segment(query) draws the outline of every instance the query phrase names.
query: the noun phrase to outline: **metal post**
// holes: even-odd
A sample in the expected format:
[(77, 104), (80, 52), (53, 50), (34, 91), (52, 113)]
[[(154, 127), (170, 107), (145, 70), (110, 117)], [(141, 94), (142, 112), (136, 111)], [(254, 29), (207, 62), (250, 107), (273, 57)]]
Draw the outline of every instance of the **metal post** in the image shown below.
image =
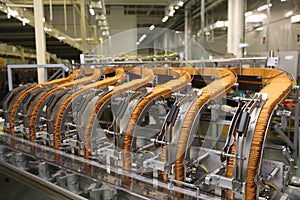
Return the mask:
[(269, 52), (269, 48), (270, 32), (270, 8), (269, 4), (271, 3), (271, 0), (267, 0), (267, 6), (268, 4), (267, 13), (267, 17), (266, 32), (266, 52)]
[(52, 26), (53, 20), (53, 11), (52, 4), (52, 0), (49, 0), (49, 5), (50, 19), (50, 26)]
[(82, 43), (82, 49), (83, 53), (86, 53), (87, 49), (86, 36), (86, 31), (85, 14), (85, 1), (81, 0), (80, 3), (80, 27)]
[(205, 25), (205, 0), (201, 0), (201, 35), (203, 42), (203, 47), (205, 47), (205, 35), (204, 31)]
[(185, 46), (184, 48), (185, 60), (189, 60), (190, 59), (189, 50), (190, 48), (188, 43), (191, 30), (190, 29), (190, 24), (189, 17), (190, 11), (187, 7), (185, 10), (185, 30), (184, 28), (185, 34)]
[[(246, 42), (246, 29), (245, 31), (246, 27), (245, 29), (246, 25), (246, 22), (244, 13), (247, 11), (247, 1), (243, 0), (243, 7), (242, 14), (243, 12), (242, 19), (242, 40), (241, 42), (245, 44)], [(246, 53), (245, 48), (247, 47), (243, 47), (242, 50), (242, 57), (245, 57), (246, 54), (244, 53)]]
[[(37, 64), (46, 64), (46, 54), (45, 56), (46, 49), (45, 36), (44, 29), (43, 25), (44, 13), (43, 1), (38, 0), (34, 0), (34, 12), (35, 34), (36, 50), (37, 60)], [(38, 82), (41, 83), (47, 81), (47, 71), (43, 68), (39, 68), (37, 69), (38, 75)]]
[(25, 55), (24, 49), (25, 48), (21, 47), (21, 63), (24, 64), (25, 64), (25, 58), (24, 53)]
[(76, 11), (74, 5), (73, 7), (73, 26), (74, 36), (77, 37), (77, 27), (76, 22), (77, 24), (76, 17)]
[(7, 69), (8, 82), (8, 86), (10, 88), (8, 88), (10, 92), (13, 88), (12, 79), (12, 71), (10, 67), (9, 66), (8, 64)]
[(168, 54), (169, 40), (168, 32), (167, 31), (164, 35), (164, 44), (163, 48), (164, 50), (164, 54), (167, 55)]
[(67, 31), (67, 9), (66, 0), (64, 0), (63, 5), (64, 3), (64, 23), (65, 31)]

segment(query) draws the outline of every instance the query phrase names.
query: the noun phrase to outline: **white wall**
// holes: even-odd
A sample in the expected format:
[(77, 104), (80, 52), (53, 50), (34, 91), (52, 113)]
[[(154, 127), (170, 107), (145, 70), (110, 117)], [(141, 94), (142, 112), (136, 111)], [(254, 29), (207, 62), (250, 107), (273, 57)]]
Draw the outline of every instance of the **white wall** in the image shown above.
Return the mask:
[[(124, 10), (123, 6), (113, 6), (110, 11), (110, 15), (107, 16), (108, 23), (110, 28), (110, 35), (111, 35), (109, 44), (108, 45), (107, 43), (109, 51), (104, 54), (117, 55), (123, 54), (127, 54), (131, 51), (131, 55), (136, 54), (136, 50), (137, 34), (136, 27), (137, 29), (137, 19), (136, 15), (124, 15)], [(108, 48), (103, 48), (106, 49)]]

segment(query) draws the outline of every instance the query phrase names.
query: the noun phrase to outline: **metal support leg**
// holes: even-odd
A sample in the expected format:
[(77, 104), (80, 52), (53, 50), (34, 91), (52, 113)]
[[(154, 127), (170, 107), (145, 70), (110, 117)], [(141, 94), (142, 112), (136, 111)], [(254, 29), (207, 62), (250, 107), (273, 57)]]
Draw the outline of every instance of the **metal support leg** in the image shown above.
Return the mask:
[(11, 68), (8, 64), (7, 69), (8, 82), (8, 86), (10, 88), (8, 88), (10, 92), (13, 88), (12, 79), (12, 73)]

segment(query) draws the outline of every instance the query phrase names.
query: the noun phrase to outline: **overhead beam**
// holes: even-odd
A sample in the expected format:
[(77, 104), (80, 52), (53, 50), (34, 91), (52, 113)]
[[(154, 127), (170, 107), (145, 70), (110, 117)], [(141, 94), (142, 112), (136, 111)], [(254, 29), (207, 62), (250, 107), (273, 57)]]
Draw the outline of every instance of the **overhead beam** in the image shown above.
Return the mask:
[(117, 0), (105, 0), (105, 4), (108, 5), (149, 5), (153, 6), (158, 5), (165, 6), (169, 4), (168, 0), (149, 0), (145, 1), (135, 0), (127, 0), (123, 1)]
[[(145, 1), (135, 0), (126, 0), (122, 1), (118, 0), (105, 0), (105, 4), (108, 5), (166, 5), (168, 4), (168, 0), (149, 0)], [(31, 5), (33, 4), (33, 0), (15, 0), (14, 3), (16, 4)], [(62, 0), (52, 0), (52, 5), (63, 5), (64, 1)], [(80, 0), (73, 0), (74, 2), (79, 4), (80, 2)], [(73, 4), (69, 1), (66, 1), (67, 5), (71, 5)], [(47, 5), (49, 4), (49, 1), (44, 1), (44, 4)], [(87, 0), (86, 3), (88, 2)]]

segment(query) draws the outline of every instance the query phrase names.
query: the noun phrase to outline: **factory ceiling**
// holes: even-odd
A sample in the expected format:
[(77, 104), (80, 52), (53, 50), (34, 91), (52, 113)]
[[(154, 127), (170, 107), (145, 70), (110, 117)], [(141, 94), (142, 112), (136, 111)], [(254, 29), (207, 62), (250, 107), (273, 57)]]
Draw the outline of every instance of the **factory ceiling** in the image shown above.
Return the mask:
[[(0, 12), (0, 41), (9, 44), (26, 48), (31, 49), (35, 49), (35, 41), (34, 28), (27, 24), (24, 27), (18, 19), (12, 18), (8, 19), (6, 14)], [(72, 47), (69, 45), (63, 43), (57, 39), (46, 34), (46, 41), (47, 51), (57, 55), (57, 57), (64, 59), (73, 59), (78, 60), (79, 54), (82, 52), (76, 48)]]
[[(173, 1), (167, 0), (149, 0), (145, 1), (135, 0), (104, 0), (107, 14), (109, 16), (110, 9), (115, 6), (123, 6), (125, 15), (137, 15), (137, 27), (148, 27), (152, 24), (176, 30), (183, 31), (184, 29), (184, 9), (180, 9), (167, 23), (162, 23), (161, 20), (165, 13), (166, 7)], [(0, 42), (35, 50), (35, 43), (34, 28), (32, 24), (23, 24), (18, 20), (12, 17), (9, 19), (6, 13), (0, 12)], [(65, 33), (77, 44), (75, 45), (69, 42), (57, 39), (54, 34), (46, 33), (46, 48), (48, 52), (54, 54), (58, 57), (64, 59), (73, 59), (78, 61), (79, 55), (82, 51), (81, 46), (81, 41), (79, 37), (76, 38), (68, 33)], [(220, 20), (227, 20), (227, 0), (205, 0), (206, 22), (208, 25)], [(185, 4), (190, 6), (191, 10), (193, 33), (191, 34), (196, 34), (200, 27), (201, 0), (187, 0)], [(45, 9), (45, 15), (49, 14), (49, 1), (54, 6), (64, 7), (64, 3), (71, 8), (71, 6), (78, 5), (81, 0), (52, 0), (48, 1), (44, 1)], [(5, 2), (10, 2), (14, 4), (25, 5), (29, 6), (28, 10), (32, 11), (33, 0), (12, 0), (8, 1), (0, 0), (0, 6)], [(264, 1), (248, 0), (247, 3), (247, 10), (253, 10), (265, 3)], [(226, 29), (222, 29), (218, 30), (215, 30), (215, 35), (222, 34), (226, 34)], [(272, 3), (279, 6), (278, 9), (287, 4), (283, 4), (279, 1), (273, 1)], [(299, 3), (295, 3), (295, 0), (288, 3), (298, 6)], [(62, 24), (60, 24), (59, 30), (63, 32)], [(89, 1), (85, 1), (88, 7)], [(54, 28), (57, 24), (52, 24)], [(46, 15), (46, 21), (49, 19)], [(88, 21), (88, 23), (92, 23), (92, 21)], [(87, 27), (88, 30), (91, 27)]]

